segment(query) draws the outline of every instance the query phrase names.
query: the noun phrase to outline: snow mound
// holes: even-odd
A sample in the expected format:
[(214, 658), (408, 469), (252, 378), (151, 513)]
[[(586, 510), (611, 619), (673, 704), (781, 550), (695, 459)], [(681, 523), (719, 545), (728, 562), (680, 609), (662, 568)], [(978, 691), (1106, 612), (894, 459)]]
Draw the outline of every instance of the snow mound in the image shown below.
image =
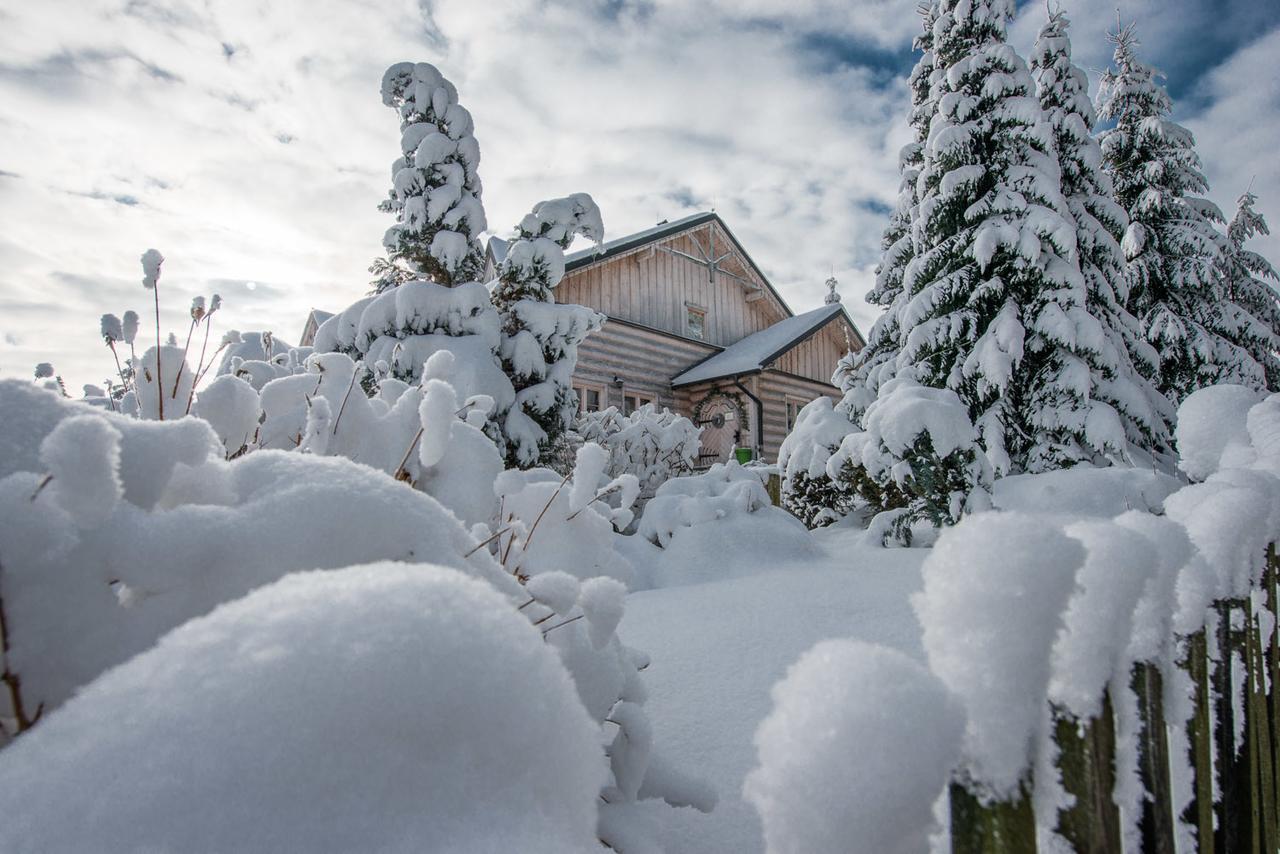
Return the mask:
[[(605, 773), (596, 733), (558, 656), (500, 593), (451, 569), (386, 562), (337, 571), (294, 574), (164, 636), (156, 647), (102, 677), (8, 749), (0, 766), (0, 847), (7, 851), (386, 851), (559, 852), (596, 850), (596, 801)], [(111, 737), (103, 738), (103, 721), (111, 721)]]
[(1076, 467), (1037, 474), (1013, 475), (996, 480), (993, 486), (993, 504), (997, 509), (1039, 513), (1060, 513), (1091, 517), (1112, 518), (1133, 509), (1157, 513), (1162, 512), (1164, 499), (1185, 484), (1177, 478), (1163, 472), (1123, 467), (1098, 468), (1080, 464)]
[(937, 678), (903, 653), (882, 646), (844, 639), (822, 641), (802, 656), (772, 690), (774, 708), (755, 733), (760, 765), (745, 778), (744, 795), (760, 813), (769, 854), (832, 854), (854, 850), (887, 854), (907, 854), (927, 850), (929, 834), (935, 829), (932, 809), (956, 760), (964, 723), (962, 708)]
[(1179, 407), (1175, 438), (1180, 457), (1180, 467), (1192, 480), (1202, 481), (1219, 468), (1230, 464), (1229, 456), (1240, 451), (1236, 446), (1249, 447), (1251, 443), (1247, 423), (1247, 412), (1263, 398), (1258, 392), (1240, 385), (1215, 385), (1200, 389), (1187, 397)]
[(641, 561), (632, 589), (690, 584), (773, 570), (782, 565), (817, 558), (819, 550), (806, 526), (789, 513), (772, 506), (759, 476), (734, 462), (715, 465), (703, 475), (675, 478), (664, 483), (647, 506), (639, 524), (639, 535), (663, 550), (659, 553), (637, 546), (629, 551)]
[(922, 629), (922, 640), (930, 669), (963, 701), (968, 720), (964, 741), (968, 771), (976, 782), (1001, 799), (1011, 796), (1023, 781), (1041, 726), (1051, 672), (1051, 651), (1086, 553), (1081, 543), (1066, 536), (1053, 519), (1010, 512), (977, 514), (944, 531), (923, 565), (924, 588), (911, 599)]

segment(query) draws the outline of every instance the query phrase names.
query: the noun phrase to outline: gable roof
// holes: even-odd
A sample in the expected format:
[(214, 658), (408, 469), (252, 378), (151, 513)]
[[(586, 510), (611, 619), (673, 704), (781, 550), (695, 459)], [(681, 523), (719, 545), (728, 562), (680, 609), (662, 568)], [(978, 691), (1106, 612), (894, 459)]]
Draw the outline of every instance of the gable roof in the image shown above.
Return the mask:
[(698, 213), (670, 222), (664, 222), (644, 230), (566, 255), (565, 260), (566, 273), (676, 235), (708, 223), (715, 223), (729, 239), (733, 247), (764, 285), (765, 289), (781, 308), (787, 318), (795, 314), (718, 214), (712, 210)]
[(672, 386), (677, 387), (712, 380), (760, 372), (781, 356), (816, 333), (837, 317), (844, 317), (857, 335), (857, 330), (840, 303), (835, 302), (805, 313), (787, 318), (767, 328), (746, 337), (679, 374), (672, 381)]

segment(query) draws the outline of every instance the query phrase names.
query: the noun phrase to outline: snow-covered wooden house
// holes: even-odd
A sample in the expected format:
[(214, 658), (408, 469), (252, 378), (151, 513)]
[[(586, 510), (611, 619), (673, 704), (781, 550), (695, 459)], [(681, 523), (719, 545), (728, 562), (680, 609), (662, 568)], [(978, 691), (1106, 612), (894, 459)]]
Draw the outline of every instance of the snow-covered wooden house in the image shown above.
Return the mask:
[[(757, 457), (772, 462), (799, 409), (820, 395), (840, 396), (829, 380), (840, 356), (863, 347), (863, 338), (841, 304), (831, 281), (826, 305), (797, 315), (791, 310), (718, 215), (705, 211), (566, 256), (566, 275), (555, 291), (557, 302), (583, 304), (607, 315), (607, 323), (581, 345), (573, 381), (584, 411), (615, 406), (627, 412), (649, 401), (686, 415), (702, 426), (702, 465), (727, 458), (733, 448), (751, 448)], [(494, 238), (489, 243), (489, 272), (505, 253), (505, 241)]]

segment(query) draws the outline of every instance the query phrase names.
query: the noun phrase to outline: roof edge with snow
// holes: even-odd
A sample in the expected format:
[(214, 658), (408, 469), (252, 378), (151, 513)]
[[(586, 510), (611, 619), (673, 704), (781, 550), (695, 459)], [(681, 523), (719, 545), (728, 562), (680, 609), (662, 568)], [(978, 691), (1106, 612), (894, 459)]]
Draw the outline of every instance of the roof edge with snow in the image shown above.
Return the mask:
[(837, 318), (843, 317), (860, 340), (861, 336), (841, 303), (836, 302), (799, 315), (794, 315), (744, 338), (724, 349), (695, 364), (672, 379), (671, 383), (673, 388), (709, 381), (758, 373), (764, 370), (785, 353), (807, 340)]

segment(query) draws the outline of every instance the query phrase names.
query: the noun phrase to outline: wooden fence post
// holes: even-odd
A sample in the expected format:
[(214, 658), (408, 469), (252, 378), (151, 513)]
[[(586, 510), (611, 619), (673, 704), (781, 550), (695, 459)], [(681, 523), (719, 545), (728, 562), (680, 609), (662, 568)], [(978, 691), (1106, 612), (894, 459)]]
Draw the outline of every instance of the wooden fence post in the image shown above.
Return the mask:
[(950, 785), (951, 833), (952, 854), (1036, 854), (1036, 826), (1029, 785), (1024, 783), (1015, 799), (986, 803), (958, 782)]
[(1138, 762), (1140, 778), (1146, 793), (1139, 820), (1143, 854), (1175, 854), (1175, 834), (1169, 766), (1168, 742), (1163, 706), (1163, 680), (1158, 666), (1148, 662), (1135, 664), (1131, 678), (1131, 685), (1137, 697), (1141, 730), (1138, 746)]
[(1068, 841), (1076, 854), (1107, 854), (1120, 851), (1122, 846), (1119, 810), (1113, 799), (1115, 780), (1115, 724), (1110, 692), (1103, 694), (1102, 708), (1097, 718), (1082, 722), (1065, 712), (1054, 710), (1055, 741), (1059, 749), (1058, 766), (1060, 770), (1064, 789), (1075, 798), (1074, 806), (1059, 813), (1057, 832)]
[(1187, 670), (1195, 689), (1193, 717), (1187, 722), (1190, 760), (1194, 777), (1194, 797), (1181, 818), (1196, 828), (1197, 850), (1198, 854), (1215, 854), (1213, 781), (1214, 765), (1213, 757), (1212, 701), (1207, 654), (1206, 632), (1202, 629), (1186, 639), (1184, 660), (1182, 666)]
[(1247, 667), (1248, 679), (1246, 700), (1247, 734), (1250, 775), (1252, 837), (1257, 851), (1275, 852), (1280, 842), (1277, 838), (1276, 791), (1274, 776), (1274, 757), (1271, 741), (1271, 728), (1267, 700), (1265, 662), (1262, 652), (1262, 639), (1259, 621), (1247, 612)]
[(1217, 805), (1218, 813), (1216, 849), (1227, 854), (1249, 850), (1252, 836), (1251, 824), (1250, 779), (1247, 745), (1242, 744), (1238, 751), (1235, 742), (1235, 696), (1239, 688), (1233, 675), (1233, 659), (1243, 646), (1241, 632), (1232, 627), (1234, 612), (1241, 608), (1247, 619), (1247, 603), (1240, 600), (1220, 600), (1215, 606), (1218, 613), (1218, 659), (1214, 668), (1212, 680), (1216, 697), (1217, 729), (1215, 735), (1220, 787), (1220, 799)]

